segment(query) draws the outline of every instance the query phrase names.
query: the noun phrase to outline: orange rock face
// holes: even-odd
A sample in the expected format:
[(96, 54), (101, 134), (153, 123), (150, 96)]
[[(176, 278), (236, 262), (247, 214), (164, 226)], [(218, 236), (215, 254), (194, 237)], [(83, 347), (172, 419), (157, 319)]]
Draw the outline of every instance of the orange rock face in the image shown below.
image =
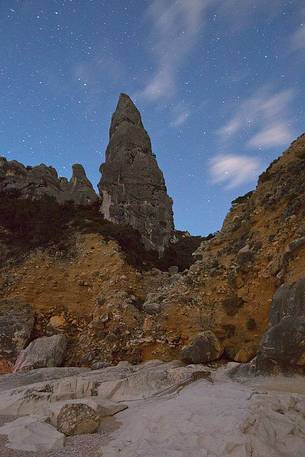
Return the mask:
[(13, 369), (12, 364), (8, 361), (4, 359), (0, 359), (0, 374), (6, 374), (11, 373)]

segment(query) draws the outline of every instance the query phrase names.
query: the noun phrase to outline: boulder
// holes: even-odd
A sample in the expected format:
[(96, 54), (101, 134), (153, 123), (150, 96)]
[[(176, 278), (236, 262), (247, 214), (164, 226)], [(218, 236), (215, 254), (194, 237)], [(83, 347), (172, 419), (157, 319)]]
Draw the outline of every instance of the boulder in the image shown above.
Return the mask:
[(161, 304), (164, 298), (164, 293), (163, 291), (161, 291), (156, 292), (148, 293), (144, 302), (143, 307), (144, 312), (151, 315), (158, 314), (161, 312), (161, 308), (162, 306)]
[(31, 452), (50, 451), (50, 450), (62, 448), (64, 445), (65, 436), (57, 431), (52, 425), (45, 423), (46, 417), (36, 416), (24, 416), (6, 424), (0, 428), (0, 435), (7, 435), (8, 441), (7, 447), (13, 449)]
[(48, 323), (48, 331), (51, 332), (55, 333), (58, 332), (63, 332), (65, 327), (67, 324), (64, 314), (65, 313), (63, 313), (59, 315), (55, 315), (51, 317)]
[(60, 415), (63, 408), (67, 406), (76, 405), (85, 405), (91, 408), (97, 415), (100, 419), (113, 416), (118, 413), (128, 408), (128, 406), (122, 403), (113, 402), (109, 400), (101, 399), (94, 397), (89, 398), (75, 399), (66, 400), (50, 403), (50, 408), (49, 419), (51, 424), (57, 428), (59, 425), (58, 418)]
[(301, 367), (305, 366), (305, 279), (303, 278), (292, 284), (284, 284), (277, 290), (273, 298), (269, 314), (269, 328), (263, 336), (258, 351), (256, 359), (256, 373), (273, 373), (294, 371)]
[(57, 417), (57, 427), (58, 431), (68, 436), (92, 433), (96, 432), (98, 430), (100, 423), (100, 419), (98, 415), (93, 408), (84, 403), (73, 403), (71, 404), (67, 404), (62, 407)]
[(26, 371), (39, 368), (50, 367), (57, 367), (61, 365), (63, 361), (67, 344), (66, 336), (59, 334), (48, 337), (41, 337), (31, 342), (27, 348), (20, 353), (15, 364), (14, 369), (15, 372), (22, 371)]
[(236, 362), (241, 363), (246, 363), (250, 361), (255, 357), (257, 348), (253, 345), (254, 346), (250, 345), (251, 346), (246, 346), (242, 348), (233, 356), (233, 360)]
[(183, 348), (181, 355), (181, 360), (188, 364), (196, 364), (205, 363), (217, 360), (222, 356), (223, 352), (223, 348), (220, 343), (218, 339), (212, 331), (204, 331), (193, 339), (193, 341), (187, 346)]
[(143, 309), (146, 313), (151, 315), (158, 314), (160, 313), (161, 309), (161, 305), (158, 303), (152, 303), (148, 302), (143, 304)]
[(106, 219), (115, 223), (128, 225), (139, 231), (146, 248), (156, 250), (161, 255), (168, 245), (174, 231), (172, 204), (172, 200), (168, 195), (163, 175), (158, 166), (156, 158), (152, 151), (150, 139), (143, 125), (140, 113), (128, 95), (121, 93), (116, 110), (112, 117), (109, 135), (110, 139), (106, 152), (106, 161), (100, 168), (102, 175), (99, 185), (99, 190), (102, 197), (102, 204), (101, 211)]
[(15, 300), (4, 300), (0, 302), (0, 358), (3, 360), (2, 365), (4, 364), (8, 366), (11, 362), (15, 362), (18, 353), (25, 347), (31, 336), (34, 324), (34, 314), (31, 306), (21, 301)]

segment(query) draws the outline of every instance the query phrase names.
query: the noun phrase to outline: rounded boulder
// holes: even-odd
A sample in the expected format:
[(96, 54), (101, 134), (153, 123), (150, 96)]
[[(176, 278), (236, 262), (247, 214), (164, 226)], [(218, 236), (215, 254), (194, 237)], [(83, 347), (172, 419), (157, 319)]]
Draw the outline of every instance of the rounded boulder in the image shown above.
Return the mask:
[(191, 343), (187, 346), (183, 348), (181, 355), (181, 360), (188, 364), (198, 364), (205, 363), (217, 360), (222, 356), (223, 352), (223, 348), (220, 342), (216, 336), (212, 331), (205, 331), (195, 337)]
[(85, 404), (79, 404), (76, 403), (63, 406), (57, 417), (57, 427), (58, 431), (68, 436), (87, 434), (95, 433), (98, 429), (100, 424), (100, 419), (94, 409), (89, 406)]

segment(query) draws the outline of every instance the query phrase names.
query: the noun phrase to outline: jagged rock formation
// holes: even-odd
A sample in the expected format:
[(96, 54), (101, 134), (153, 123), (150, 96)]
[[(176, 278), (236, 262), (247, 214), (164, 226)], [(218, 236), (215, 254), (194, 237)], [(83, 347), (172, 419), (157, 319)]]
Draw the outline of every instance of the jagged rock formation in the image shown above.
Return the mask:
[(98, 197), (86, 176), (84, 168), (78, 164), (73, 165), (73, 175), (70, 181), (65, 178), (59, 177), (56, 170), (43, 164), (33, 167), (25, 166), (17, 161), (8, 161), (4, 157), (0, 157), (0, 192), (6, 191), (15, 191), (19, 192), (21, 198), (32, 199), (38, 199), (44, 196), (53, 197), (61, 204), (72, 200), (76, 205), (89, 205), (98, 201)]
[(159, 168), (155, 156), (152, 152), (150, 139), (143, 126), (140, 114), (130, 98), (126, 94), (121, 94), (116, 110), (112, 117), (109, 135), (110, 141), (106, 151), (106, 161), (100, 168), (102, 176), (99, 186), (100, 193), (103, 199), (101, 210), (106, 219), (119, 224), (127, 224), (139, 231), (147, 248), (157, 250), (161, 254), (168, 245), (174, 229), (172, 207), (172, 201), (167, 192), (162, 172)]

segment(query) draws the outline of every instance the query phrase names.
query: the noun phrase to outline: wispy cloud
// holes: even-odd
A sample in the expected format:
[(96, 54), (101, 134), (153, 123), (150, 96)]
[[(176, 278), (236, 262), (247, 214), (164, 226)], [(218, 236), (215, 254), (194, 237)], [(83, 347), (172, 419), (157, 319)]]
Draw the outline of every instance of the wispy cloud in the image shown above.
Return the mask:
[(293, 51), (305, 49), (305, 13), (304, 15), (304, 21), (300, 24), (298, 28), (294, 33), (291, 38), (291, 47)]
[(226, 143), (233, 139), (242, 132), (248, 135), (247, 146), (253, 148), (269, 148), (284, 145), (292, 139), (294, 135), (294, 131), (290, 128), (290, 105), (295, 95), (294, 91), (291, 89), (274, 92), (268, 87), (263, 87), (257, 91), (254, 95), (244, 100), (240, 105), (236, 112), (223, 127), (216, 132), (220, 135), (222, 141)]
[(230, 29), (237, 30), (237, 31), (246, 27), (247, 27), (253, 18), (255, 18), (259, 10), (263, 10), (265, 17), (270, 16), (276, 15), (282, 6), (283, 0), (268, 0), (268, 2), (265, 0), (257, 0), (253, 1), (247, 0), (219, 0), (218, 3), (219, 6), (218, 11), (219, 14), (230, 23)]
[(269, 148), (279, 146), (279, 147), (289, 142), (292, 138), (292, 133), (290, 127), (283, 123), (279, 122), (262, 129), (256, 134), (247, 142), (250, 147), (261, 148)]
[(249, 182), (256, 180), (258, 175), (261, 170), (261, 166), (260, 161), (256, 158), (244, 155), (226, 154), (220, 154), (210, 160), (209, 169), (212, 182), (216, 184), (223, 184), (226, 189), (232, 189)]
[(255, 18), (259, 9), (264, 11), (264, 15), (277, 14), (283, 0), (269, 0), (268, 5), (265, 0), (258, 0), (254, 2), (246, 0), (152, 0), (146, 14), (147, 25), (150, 30), (149, 37), (149, 52), (153, 54), (155, 69), (153, 75), (135, 95), (149, 101), (155, 101), (167, 97), (173, 96), (176, 90), (177, 74), (189, 54), (197, 43), (199, 35), (205, 28), (210, 14), (221, 17), (228, 21), (231, 30), (247, 27), (250, 21)]
[(180, 127), (187, 122), (191, 114), (191, 111), (187, 107), (182, 104), (178, 104), (173, 108), (172, 113), (172, 120), (170, 124), (171, 126), (176, 128)]
[(152, 24), (152, 33), (151, 40), (153, 43), (152, 50), (156, 63), (156, 69), (155, 73), (138, 95), (148, 100), (156, 100), (160, 98), (172, 95), (175, 91), (177, 71), (182, 64), (184, 59), (188, 54), (196, 43), (198, 35), (205, 22), (204, 17), (204, 13), (211, 1), (212, 0), (154, 0), (148, 10), (147, 18)]

